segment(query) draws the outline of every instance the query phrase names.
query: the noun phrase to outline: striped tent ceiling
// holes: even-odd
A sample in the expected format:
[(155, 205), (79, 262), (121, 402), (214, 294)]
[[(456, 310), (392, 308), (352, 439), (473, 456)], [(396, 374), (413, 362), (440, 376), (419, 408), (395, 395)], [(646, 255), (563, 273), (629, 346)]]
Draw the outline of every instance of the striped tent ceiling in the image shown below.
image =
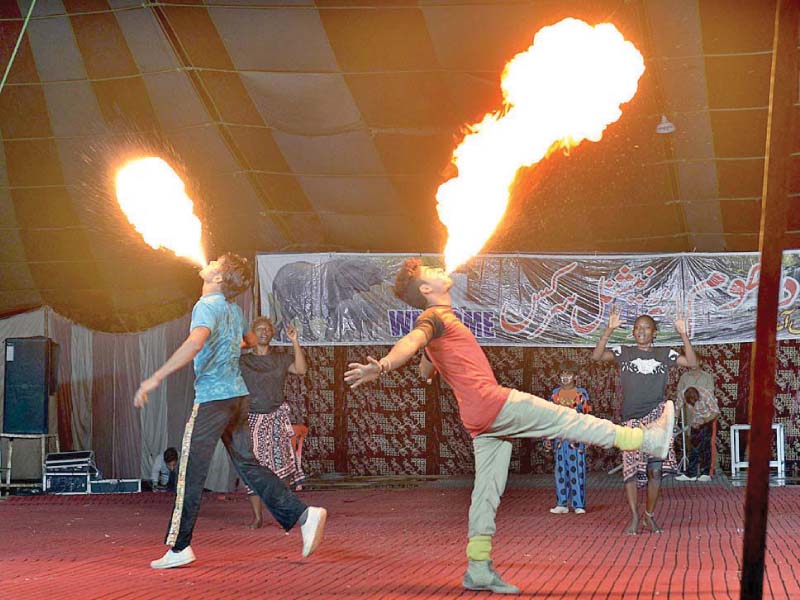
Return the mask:
[[(464, 125), (499, 107), (499, 80), (504, 62), (529, 45), (536, 30), (570, 15), (592, 22), (611, 21), (643, 51), (647, 65), (637, 95), (600, 143), (583, 145), (566, 156), (559, 154), (520, 175), (507, 217), (485, 250), (532, 252), (627, 252), (738, 251), (757, 250), (775, 5), (769, 0), (616, 0), (612, 1), (468, 0), (38, 0), (0, 99), (0, 315), (44, 304), (90, 327), (119, 331), (140, 329), (185, 312), (199, 291), (195, 270), (165, 253), (151, 250), (132, 232), (108, 193), (113, 169), (128, 157), (157, 153), (169, 159), (189, 183), (204, 225), (205, 242), (210, 254), (232, 250), (252, 257), (256, 252), (317, 251), (436, 252), (443, 248), (444, 232), (436, 217), (434, 196)], [(7, 65), (30, 4), (28, 0), (0, 1), (0, 66)], [(794, 135), (793, 210), (788, 229), (800, 231), (800, 135)], [(663, 113), (678, 127), (673, 135), (658, 135), (654, 129)]]

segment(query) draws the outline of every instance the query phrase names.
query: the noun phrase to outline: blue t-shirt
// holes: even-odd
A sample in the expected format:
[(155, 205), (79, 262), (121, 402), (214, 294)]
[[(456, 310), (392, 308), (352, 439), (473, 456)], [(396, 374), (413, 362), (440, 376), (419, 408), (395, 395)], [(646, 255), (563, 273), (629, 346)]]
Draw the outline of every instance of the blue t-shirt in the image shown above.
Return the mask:
[(227, 301), (221, 292), (214, 292), (201, 297), (193, 308), (190, 330), (201, 326), (210, 329), (210, 335), (201, 351), (194, 357), (195, 384), (195, 403), (226, 399), (247, 395), (248, 391), (240, 371), (239, 362), (242, 338), (249, 329), (241, 309), (238, 305)]

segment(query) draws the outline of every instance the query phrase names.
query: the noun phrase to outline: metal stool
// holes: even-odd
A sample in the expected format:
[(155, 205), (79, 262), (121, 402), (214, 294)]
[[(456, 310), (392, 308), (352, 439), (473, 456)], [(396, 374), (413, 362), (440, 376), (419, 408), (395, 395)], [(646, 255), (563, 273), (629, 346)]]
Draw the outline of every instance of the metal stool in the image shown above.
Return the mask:
[[(741, 448), (740, 439), (740, 432), (750, 430), (750, 424), (737, 424), (731, 426), (730, 434), (731, 436), (731, 471), (732, 477), (736, 477), (741, 469), (749, 468), (749, 461), (741, 459), (740, 453)], [(776, 460), (771, 460), (769, 464), (769, 468), (777, 468), (779, 478), (783, 479), (785, 476), (785, 429), (783, 423), (773, 423), (772, 428), (776, 435), (776, 439), (777, 455)]]
[[(59, 440), (57, 434), (46, 434), (0, 433), (0, 445), (3, 439), (7, 439), (8, 451), (4, 462), (0, 460), (0, 472), (5, 478), (0, 480), (0, 490), (5, 489), (38, 487), (44, 489), (44, 466), (45, 458), (49, 450), (52, 439), (57, 453), (59, 450)], [(40, 440), (40, 447), (42, 470), (42, 484), (18, 483), (12, 483), (12, 464), (14, 445), (16, 439)]]

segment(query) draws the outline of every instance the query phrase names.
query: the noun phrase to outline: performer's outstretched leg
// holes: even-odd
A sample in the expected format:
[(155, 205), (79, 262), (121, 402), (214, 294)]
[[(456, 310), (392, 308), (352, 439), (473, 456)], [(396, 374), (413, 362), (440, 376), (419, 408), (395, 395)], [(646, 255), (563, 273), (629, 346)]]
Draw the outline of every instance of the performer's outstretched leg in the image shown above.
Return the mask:
[(308, 507), (298, 499), (272, 471), (258, 463), (251, 450), (248, 422), (248, 397), (242, 397), (236, 408), (236, 413), (221, 438), (237, 471), (247, 486), (256, 492), (278, 523), (288, 532), (300, 520), (303, 543), (303, 556), (308, 556), (313, 552), (321, 541), (328, 512), (324, 508)]
[(511, 452), (511, 444), (507, 437), (533, 437), (560, 438), (607, 447), (616, 447), (628, 450), (648, 446), (652, 451), (666, 454), (674, 419), (674, 410), (664, 410), (664, 417), (648, 429), (628, 428), (548, 402), (538, 397), (512, 390), (509, 399), (488, 431), (474, 438), (473, 442), (475, 457), (475, 480), (470, 509), (467, 553), (469, 566), (462, 585), (468, 589), (493, 591), (497, 593), (518, 593), (518, 588), (503, 581), (494, 569), (491, 560), (492, 538), (496, 532), (495, 517), (506, 484)]
[(508, 400), (489, 429), (484, 435), (493, 435), (497, 437), (514, 437), (561, 438), (576, 442), (608, 448), (614, 447), (624, 450), (641, 450), (655, 457), (666, 457), (670, 447), (672, 429), (674, 425), (674, 404), (668, 401), (661, 417), (651, 425), (643, 428), (624, 427), (607, 420), (580, 413), (544, 400), (536, 396), (511, 389)]

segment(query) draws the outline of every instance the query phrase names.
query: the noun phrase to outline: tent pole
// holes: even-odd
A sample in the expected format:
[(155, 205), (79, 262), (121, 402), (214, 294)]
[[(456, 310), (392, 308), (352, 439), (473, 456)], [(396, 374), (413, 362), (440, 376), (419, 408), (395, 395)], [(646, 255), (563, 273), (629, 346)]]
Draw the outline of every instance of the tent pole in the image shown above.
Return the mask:
[(750, 381), (750, 433), (748, 477), (745, 504), (744, 532), (740, 599), (762, 599), (769, 488), (769, 466), (771, 447), (771, 429), (774, 410), (773, 400), (776, 388), (777, 315), (781, 278), (782, 253), (785, 245), (788, 208), (788, 178), (792, 145), (792, 120), (796, 96), (798, 24), (800, 4), (797, 0), (778, 0), (776, 9), (765, 161), (759, 246), (761, 263), (760, 268), (755, 342), (752, 349)]

